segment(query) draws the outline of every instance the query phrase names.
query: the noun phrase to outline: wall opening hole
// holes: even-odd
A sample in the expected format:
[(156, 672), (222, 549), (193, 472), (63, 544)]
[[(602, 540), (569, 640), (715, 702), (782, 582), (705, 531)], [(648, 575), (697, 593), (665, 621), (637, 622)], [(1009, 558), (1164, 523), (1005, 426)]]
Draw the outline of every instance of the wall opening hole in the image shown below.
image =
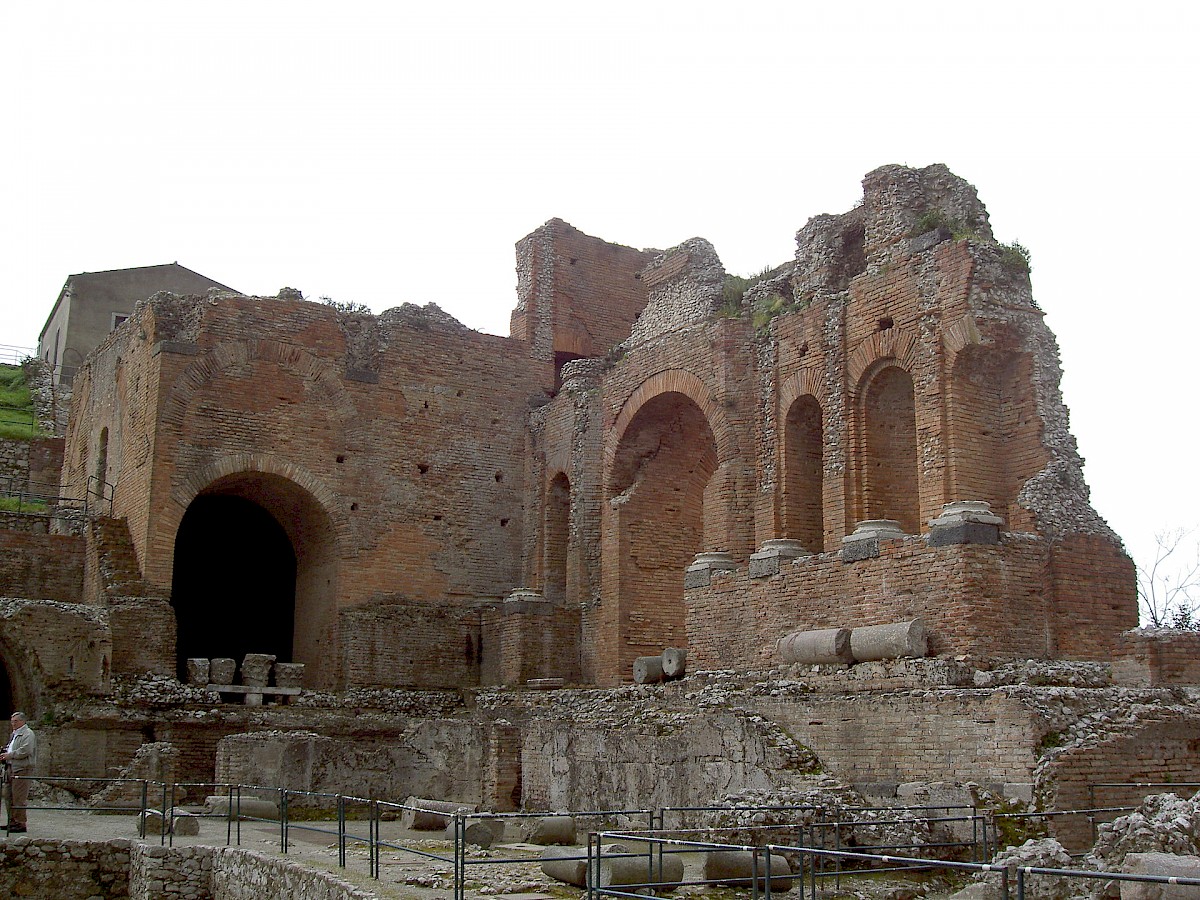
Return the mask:
[(498, 483), (503, 481), (503, 474), (501, 471), (497, 471), (494, 475), (495, 481)]
[(456, 391), (456, 397), (461, 398), (464, 393), (461, 389)]
[(886, 316), (879, 319), (878, 322), (877, 331), (883, 331), (893, 328), (894, 324), (892, 317)]
[(336, 458), (336, 463), (341, 464), (345, 462), (345, 456), (343, 455), (338, 455)]
[(359, 507), (357, 503), (352, 503), (350, 507), (351, 511), (356, 511), (360, 508)]
[(429, 469), (429, 465), (424, 463), (420, 463), (417, 467), (420, 474), (426, 474)]
[(502, 518), (501, 520), (500, 518), (500, 523), (501, 527), (505, 527), (507, 526), (509, 522), (509, 518)]

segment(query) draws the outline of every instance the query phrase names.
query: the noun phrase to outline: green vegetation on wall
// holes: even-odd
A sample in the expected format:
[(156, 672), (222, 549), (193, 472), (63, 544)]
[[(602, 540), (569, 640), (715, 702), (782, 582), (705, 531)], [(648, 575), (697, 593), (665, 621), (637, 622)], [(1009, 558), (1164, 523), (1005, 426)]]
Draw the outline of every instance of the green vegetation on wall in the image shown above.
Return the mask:
[(24, 370), (19, 366), (0, 364), (0, 438), (6, 439), (27, 440), (44, 435), (37, 426)]

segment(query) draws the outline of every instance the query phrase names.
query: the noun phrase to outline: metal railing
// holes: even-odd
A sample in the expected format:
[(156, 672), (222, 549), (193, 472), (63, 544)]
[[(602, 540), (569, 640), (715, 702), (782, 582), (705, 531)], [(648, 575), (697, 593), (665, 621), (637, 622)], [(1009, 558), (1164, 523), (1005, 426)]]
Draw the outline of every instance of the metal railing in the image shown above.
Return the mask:
[(0, 364), (13, 365), (19, 365), (25, 360), (34, 356), (36, 352), (36, 348), (26, 347), (14, 345), (0, 344)]
[[(782, 877), (797, 882), (814, 897), (830, 885), (839, 890), (843, 879), (889, 872), (943, 871), (998, 875), (1006, 898), (1010, 875), (1016, 871), (1017, 900), (1023, 900), (1024, 879), (1033, 875), (1191, 885), (1200, 885), (1200, 879), (1129, 875), (1082, 870), (998, 866), (987, 861), (996, 845), (994, 819), (1089, 815), (1128, 808), (1109, 807), (1022, 814), (994, 814), (967, 806), (827, 809), (815, 806), (741, 806), (577, 811), (568, 814), (577, 820), (594, 819), (585, 849), (557, 856), (557, 861), (585, 861), (588, 897), (639, 898), (665, 886), (729, 884), (729, 877), (686, 881), (664, 879), (664, 858), (674, 854), (734, 850), (752, 854), (754, 871), (744, 879), (755, 897), (771, 897), (772, 881)], [(347, 868), (351, 846), (366, 847), (369, 877), (379, 880), (384, 849), (444, 864), (453, 880), (455, 900), (463, 899), (471, 865), (541, 865), (538, 856), (493, 855), (473, 859), (468, 852), (467, 823), (543, 818), (542, 812), (439, 812), (423, 806), (339, 793), (307, 791), (263, 785), (207, 782), (163, 782), (150, 779), (15, 776), (93, 798), (89, 805), (39, 805), (34, 809), (136, 815), (143, 839), (154, 826), (162, 845), (173, 845), (179, 819), (189, 817), (223, 822), (226, 845), (241, 845), (243, 823), (261, 823), (277, 830), (280, 853), (288, 854), (296, 831), (324, 835), (336, 842), (339, 868)], [(825, 820), (664, 830), (666, 816), (703, 811), (715, 813), (802, 812)], [(860, 827), (964, 828), (970, 823), (971, 839), (847, 846), (842, 837)], [(383, 822), (407, 812), (437, 815), (446, 821), (444, 834), (450, 845), (445, 852), (383, 836)], [(636, 883), (603, 885), (602, 862), (630, 858), (646, 861), (646, 879)], [(180, 809), (180, 799), (197, 794), (221, 799), (202, 813)], [(647, 830), (605, 830), (606, 823), (640, 819), (648, 824)], [(771, 871), (772, 859), (788, 861), (788, 872)], [(251, 806), (251, 800), (272, 803), (271, 811)], [(782, 831), (790, 831), (795, 840), (771, 840)], [(723, 836), (734, 832), (750, 840), (730, 841)], [(921, 856), (892, 851), (936, 850)], [(837, 812), (854, 812), (856, 818), (837, 819)], [(861, 816), (866, 809), (882, 814), (883, 818)], [(930, 815), (930, 813), (963, 811), (961, 815)], [(604, 849), (618, 843), (625, 846), (617, 852)]]
[(10, 475), (0, 485), (0, 497), (10, 498), (16, 509), (0, 509), (0, 513), (13, 513), (19, 515), (46, 516), (53, 518), (76, 516), (81, 515), (86, 518), (111, 515), (115, 488), (111, 482), (103, 481), (97, 476), (90, 476), (82, 496), (61, 494), (57, 484), (33, 482)]

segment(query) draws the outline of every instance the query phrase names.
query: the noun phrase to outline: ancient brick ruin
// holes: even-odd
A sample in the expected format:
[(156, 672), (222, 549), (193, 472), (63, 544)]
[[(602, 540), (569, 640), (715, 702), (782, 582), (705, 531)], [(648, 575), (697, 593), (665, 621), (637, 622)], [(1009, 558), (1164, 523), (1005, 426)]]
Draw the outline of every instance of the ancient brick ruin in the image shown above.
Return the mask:
[[(304, 737), (276, 737), (325, 778), (469, 800), (496, 807), (634, 802), (621, 793), (654, 789), (660, 801), (708, 800), (723, 791), (778, 788), (792, 770), (793, 734), (845, 779), (866, 785), (968, 780), (1026, 787), (1037, 781), (1038, 742), (1105, 707), (1113, 687), (1098, 671), (1120, 649), (1132, 682), (1153, 690), (1195, 667), (1163, 663), (1127, 632), (1138, 624), (1132, 565), (1119, 539), (1092, 509), (1059, 389), (1058, 349), (1031, 294), (1027, 260), (995, 241), (975, 189), (943, 168), (884, 167), (865, 177), (863, 202), (845, 214), (816, 216), (797, 235), (797, 255), (734, 295), (713, 246), (696, 237), (664, 252), (613, 245), (553, 219), (517, 244), (518, 300), (507, 339), (473, 332), (434, 306), (403, 305), (378, 315), (307, 301), (291, 290), (274, 297), (153, 295), (97, 349), (74, 377), (71, 419), (61, 446), (61, 494), (112, 502), (69, 529), (57, 518), (50, 534), (0, 532), (5, 552), (0, 647), (14, 703), (78, 711), (48, 737), (50, 766), (62, 772), (119, 769), (146, 739), (179, 746), (181, 772), (197, 780), (264, 770), (255, 739), (227, 735), (306, 728)], [(562, 778), (554, 759), (621, 758), (641, 710), (661, 708), (725, 769), (691, 778), (633, 776), (591, 787)], [(925, 624), (930, 660), (815, 669), (783, 665), (775, 646), (786, 633), (915, 621)], [(242, 657), (253, 652), (303, 664), (306, 695), (283, 707), (211, 711), (213, 695), (177, 684), (189, 658)], [(675, 685), (628, 688), (635, 659), (686, 647), (689, 670), (710, 674)], [(1029, 660), (1076, 662), (1041, 683), (1098, 692), (1056, 713), (1017, 674)], [(450, 741), (455, 781), (440, 782), (403, 754)], [(1138, 763), (1151, 777), (1165, 758), (1177, 777), (1196, 776), (1197, 763), (1167, 753)], [(610, 687), (600, 716), (596, 690), (521, 691), (530, 684)], [(1156, 747), (1197, 737), (1177, 716)], [(359, 768), (338, 764), (338, 742), (354, 737)], [(642, 751), (646, 772), (669, 769), (681, 760)], [(807, 686), (762, 693), (756, 685), (800, 677)], [(367, 708), (381, 718), (355, 723), (350, 711)]]

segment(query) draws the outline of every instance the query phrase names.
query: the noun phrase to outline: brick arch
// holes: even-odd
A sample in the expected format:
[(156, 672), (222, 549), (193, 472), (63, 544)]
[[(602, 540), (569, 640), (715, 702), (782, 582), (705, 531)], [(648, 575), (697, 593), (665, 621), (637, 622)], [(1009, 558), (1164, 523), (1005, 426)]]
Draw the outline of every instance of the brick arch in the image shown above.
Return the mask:
[(780, 414), (785, 415), (795, 401), (803, 395), (812, 395), (820, 402), (823, 396), (821, 374), (816, 368), (807, 368), (793, 374), (786, 379), (780, 387), (778, 393)]
[(300, 377), (315, 387), (317, 395), (327, 402), (342, 425), (355, 421), (357, 411), (334, 365), (295, 345), (264, 339), (223, 342), (187, 366), (174, 380), (164, 402), (161, 420), (164, 424), (180, 427), (190, 403), (213, 378), (236, 366), (258, 361), (274, 363)]
[(916, 397), (911, 368), (892, 356), (874, 360), (857, 381), (852, 409), (854, 425), (855, 514), (857, 519), (896, 519), (907, 533), (920, 533), (920, 482), (916, 425)]
[(325, 483), (303, 467), (268, 454), (247, 452), (227, 455), (195, 470), (176, 484), (171, 494), (172, 507), (167, 511), (163, 521), (169, 531), (173, 534), (188, 506), (205, 489), (224, 478), (243, 473), (259, 473), (278, 476), (297, 485), (309, 493), (323, 509), (333, 523), (339, 538), (339, 545), (348, 548), (352, 543), (349, 539), (349, 522), (340, 507), (337, 496)]
[[(233, 453), (194, 471), (176, 486), (163, 513), (163, 534), (170, 542), (170, 556), (167, 563), (177, 578), (179, 561), (195, 557), (195, 547), (211, 553), (221, 542), (212, 529), (197, 537), (192, 518), (186, 530), (184, 519), (203, 494), (206, 500), (230, 498), (256, 505), (279, 524), (295, 557), (295, 596), (291, 635), (292, 659), (306, 664), (306, 683), (312, 687), (336, 687), (341, 681), (337, 609), (338, 583), (342, 561), (353, 556), (347, 521), (332, 490), (303, 468), (266, 454)], [(223, 507), (217, 518), (208, 517), (209, 524), (230, 513)], [(172, 583), (172, 604), (176, 604), (176, 584)], [(189, 549), (181, 548), (180, 541), (187, 540)], [(214, 568), (222, 565), (220, 559), (213, 559)], [(261, 534), (266, 537), (273, 525)], [(185, 620), (179, 617), (181, 630)]]
[(712, 389), (694, 373), (679, 368), (660, 372), (644, 380), (627, 398), (616, 418), (610, 432), (611, 436), (604, 449), (604, 469), (606, 490), (618, 448), (624, 439), (629, 425), (644, 406), (662, 394), (677, 393), (689, 398), (702, 412), (714, 436), (719, 464), (725, 464), (736, 456), (736, 444), (722, 409), (712, 398)]
[(857, 395), (865, 385), (869, 377), (873, 377), (884, 364), (896, 365), (911, 374), (916, 368), (916, 354), (917, 346), (914, 336), (901, 329), (891, 328), (874, 333), (861, 343), (847, 358), (848, 383), (853, 386)]

